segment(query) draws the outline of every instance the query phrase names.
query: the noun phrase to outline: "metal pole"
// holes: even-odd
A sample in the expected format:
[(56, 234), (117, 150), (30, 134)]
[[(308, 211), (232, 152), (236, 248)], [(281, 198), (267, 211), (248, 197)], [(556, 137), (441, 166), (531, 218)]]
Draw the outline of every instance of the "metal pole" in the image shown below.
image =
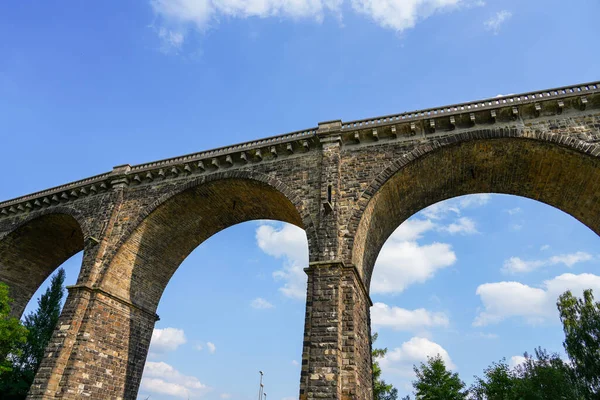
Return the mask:
[(263, 372), (261, 371), (259, 371), (260, 375), (260, 380), (259, 389), (258, 400), (262, 400), (263, 386), (262, 382), (263, 376)]

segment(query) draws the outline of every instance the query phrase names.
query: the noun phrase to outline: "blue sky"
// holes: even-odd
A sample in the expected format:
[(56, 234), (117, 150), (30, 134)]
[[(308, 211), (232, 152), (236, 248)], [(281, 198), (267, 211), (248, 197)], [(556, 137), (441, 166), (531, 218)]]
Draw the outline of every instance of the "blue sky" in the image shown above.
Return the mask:
[[(4, 2), (0, 5), (0, 167), (3, 171), (0, 199), (10, 198), (110, 170), (114, 165), (134, 164), (315, 126), (319, 121), (368, 117), (494, 96), (597, 80), (600, 54), (592, 49), (600, 32), (597, 21), (600, 4), (595, 0), (563, 1), (389, 0), (194, 0), (116, 1)], [(563, 335), (553, 308), (554, 298), (563, 287), (600, 286), (598, 273), (598, 237), (573, 218), (540, 203), (510, 196), (481, 196), (456, 199), (416, 215), (396, 232), (380, 255), (372, 286), (374, 328), (381, 333), (378, 344), (391, 350), (383, 364), (385, 377), (406, 392), (411, 365), (430, 353), (439, 351), (467, 382), (495, 359), (516, 356), (539, 345), (559, 352)], [(161, 316), (140, 394), (156, 398), (251, 399), (256, 393), (259, 369), (265, 371), (267, 394), (276, 400), (297, 396), (304, 315), (303, 290), (307, 251), (303, 232), (282, 224), (250, 222), (224, 230), (197, 248), (180, 267), (167, 288), (158, 310)], [(74, 283), (81, 259), (76, 256), (64, 265)], [(515, 305), (499, 300), (506, 297), (523, 300)]]

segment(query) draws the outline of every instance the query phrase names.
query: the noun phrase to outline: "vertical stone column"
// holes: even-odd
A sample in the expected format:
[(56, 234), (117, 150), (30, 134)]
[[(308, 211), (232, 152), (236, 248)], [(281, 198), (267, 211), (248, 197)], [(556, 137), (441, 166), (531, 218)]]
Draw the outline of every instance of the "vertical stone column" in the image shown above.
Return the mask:
[(372, 399), (372, 377), (369, 308), (371, 304), (369, 297), (354, 266), (346, 267), (342, 262), (314, 262), (306, 269), (308, 284), (300, 391), (300, 400), (323, 399), (339, 399), (368, 400)]
[(28, 399), (73, 399), (88, 398), (135, 399), (140, 382), (154, 325), (158, 318), (155, 313), (140, 308), (103, 290), (82, 285), (69, 286), (69, 296), (62, 313), (56, 330), (46, 351), (46, 356), (42, 363), (29, 393)]
[[(97, 233), (99, 240), (91, 238), (87, 240), (80, 274), (76, 285), (68, 287), (69, 294), (59, 320), (27, 398), (32, 399), (107, 399), (132, 400), (136, 398), (154, 325), (158, 318), (154, 311), (146, 309), (101, 287), (101, 273), (103, 265), (109, 262), (115, 245), (119, 240), (119, 231), (114, 229), (119, 216), (125, 182), (118, 174), (127, 170), (128, 166), (115, 167), (115, 180), (110, 183), (115, 191), (105, 229)], [(130, 277), (123, 275), (123, 285), (129, 284)]]

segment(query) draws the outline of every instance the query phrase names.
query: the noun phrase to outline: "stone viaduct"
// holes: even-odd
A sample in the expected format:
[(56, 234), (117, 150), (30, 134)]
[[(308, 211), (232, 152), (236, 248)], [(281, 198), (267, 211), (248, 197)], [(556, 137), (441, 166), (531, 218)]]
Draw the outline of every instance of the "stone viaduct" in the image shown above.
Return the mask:
[(71, 287), (64, 309), (28, 399), (135, 399), (138, 389), (161, 296), (173, 273), (188, 254), (210, 236), (235, 224), (254, 219), (275, 219), (304, 228), (309, 244), (308, 286), (299, 399), (372, 399), (369, 284), (377, 254), (390, 234), (408, 217), (431, 204), (456, 196), (477, 193), (501, 193), (518, 195), (544, 202), (572, 215), (595, 232), (600, 234), (600, 82), (585, 84), (351, 122), (329, 121), (311, 129), (135, 166), (121, 165), (109, 172), (0, 203), (0, 281), (7, 283), (15, 300), (14, 314), (19, 316), (38, 287), (58, 266), (74, 254), (83, 250), (83, 261), (77, 283)]

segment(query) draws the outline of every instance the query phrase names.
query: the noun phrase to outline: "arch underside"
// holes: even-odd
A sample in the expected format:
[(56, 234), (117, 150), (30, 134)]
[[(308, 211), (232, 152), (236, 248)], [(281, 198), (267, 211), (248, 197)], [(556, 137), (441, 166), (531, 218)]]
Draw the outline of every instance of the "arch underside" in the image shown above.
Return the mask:
[(47, 214), (26, 223), (4, 237), (0, 242), (0, 281), (10, 286), (10, 295), (13, 299), (12, 314), (16, 316), (20, 316), (34, 293), (49, 275), (65, 261), (84, 248), (84, 237), (81, 227), (74, 217), (66, 214)]
[(440, 148), (426, 154), (401, 168), (384, 183), (371, 199), (365, 209), (358, 228), (353, 247), (353, 261), (369, 286), (374, 264), (381, 248), (387, 239), (400, 224), (417, 212), (433, 204), (457, 196), (480, 193), (495, 193), (517, 195), (540, 201), (557, 208), (573, 216), (595, 232), (600, 234), (600, 159), (552, 143), (522, 138), (499, 138), (464, 142)]
[[(249, 179), (226, 178), (206, 183), (193, 187), (173, 196), (160, 205), (146, 217), (121, 246), (112, 261), (104, 277), (102, 287), (116, 295), (150, 311), (155, 311), (161, 296), (172, 275), (185, 258), (199, 245), (213, 235), (231, 226), (250, 220), (270, 219), (291, 223), (304, 229), (301, 216), (292, 202), (282, 193), (266, 183)], [(231, 242), (231, 251), (236, 251), (236, 243)], [(205, 267), (214, 268), (218, 266), (211, 265)]]

